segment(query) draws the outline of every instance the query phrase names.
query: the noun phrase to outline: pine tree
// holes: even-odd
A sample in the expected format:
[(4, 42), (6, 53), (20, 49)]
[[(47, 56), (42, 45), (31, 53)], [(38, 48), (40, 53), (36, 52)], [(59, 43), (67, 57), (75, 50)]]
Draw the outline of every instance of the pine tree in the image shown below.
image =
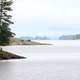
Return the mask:
[(9, 11), (13, 11), (12, 10), (11, 6), (13, 2), (11, 1), (13, 0), (0, 0), (0, 45), (8, 45), (10, 41), (10, 38), (14, 36), (14, 33), (12, 33), (10, 28), (9, 27), (10, 24), (13, 24), (13, 21), (12, 23), (11, 18), (12, 16), (8, 14)]

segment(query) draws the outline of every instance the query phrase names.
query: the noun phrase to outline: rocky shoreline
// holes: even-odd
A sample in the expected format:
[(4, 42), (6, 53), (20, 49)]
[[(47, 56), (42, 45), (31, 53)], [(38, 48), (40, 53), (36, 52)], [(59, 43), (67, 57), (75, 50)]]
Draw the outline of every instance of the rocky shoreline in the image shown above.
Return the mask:
[(25, 59), (27, 57), (20, 56), (6, 51), (0, 51), (0, 60), (4, 60), (15, 59)]
[[(42, 43), (41, 43), (29, 40), (22, 40), (14, 38), (13, 37), (10, 41), (10, 44), (8, 45), (50, 45), (52, 44)], [(25, 59), (27, 57), (20, 56), (13, 53), (12, 53), (5, 51), (1, 48), (0, 49), (0, 60), (4, 60), (15, 59)]]
[(41, 43), (30, 40), (23, 40), (15, 38), (12, 38), (10, 41), (10, 45), (51, 45), (47, 43)]

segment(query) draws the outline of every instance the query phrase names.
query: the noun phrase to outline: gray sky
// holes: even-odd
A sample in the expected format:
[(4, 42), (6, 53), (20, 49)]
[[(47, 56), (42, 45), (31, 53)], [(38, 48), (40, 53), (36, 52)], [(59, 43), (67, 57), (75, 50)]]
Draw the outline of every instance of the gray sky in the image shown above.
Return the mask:
[(14, 0), (13, 9), (12, 16), (13, 14), (13, 20), (15, 24), (11, 26), (12, 28), (12, 32), (13, 30), (16, 34), (16, 36), (33, 36), (37, 35), (44, 36), (57, 36), (65, 34), (73, 34), (80, 33), (80, 0)]

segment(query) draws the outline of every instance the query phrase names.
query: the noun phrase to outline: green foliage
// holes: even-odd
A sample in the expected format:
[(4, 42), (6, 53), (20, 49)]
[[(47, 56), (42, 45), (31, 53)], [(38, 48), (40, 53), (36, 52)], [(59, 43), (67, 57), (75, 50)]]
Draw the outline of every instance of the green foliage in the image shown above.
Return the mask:
[(11, 7), (11, 6), (13, 2), (11, 0), (7, 1), (8, 0), (2, 0), (1, 4), (0, 7), (1, 5), (0, 16), (0, 45), (8, 45), (10, 41), (10, 38), (14, 36), (14, 33), (12, 33), (10, 28), (9, 27), (10, 24), (12, 24), (14, 23), (10, 20), (12, 16), (7, 14), (7, 12), (12, 10)]
[(80, 40), (80, 34), (76, 34), (75, 36), (74, 34), (74, 40)]
[(2, 0), (1, 3), (0, 7), (1, 5), (0, 16), (1, 20), (0, 21), (3, 22), (10, 24), (12, 24), (14, 23), (10, 20), (12, 16), (7, 14), (7, 12), (12, 11), (12, 10), (11, 6), (13, 2), (11, 1), (13, 0), (8, 1), (6, 0)]

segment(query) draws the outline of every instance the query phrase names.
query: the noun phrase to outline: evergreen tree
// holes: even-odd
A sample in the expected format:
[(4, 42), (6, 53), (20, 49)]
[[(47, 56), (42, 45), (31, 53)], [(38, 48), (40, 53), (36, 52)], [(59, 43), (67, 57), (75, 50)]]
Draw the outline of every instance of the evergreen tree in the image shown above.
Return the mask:
[(11, 37), (13, 37), (14, 33), (12, 33), (10, 28), (9, 27), (10, 24), (12, 24), (14, 23), (10, 20), (12, 16), (7, 13), (10, 11), (12, 11), (11, 6), (13, 2), (11, 1), (13, 0), (0, 0), (0, 45), (8, 45)]

